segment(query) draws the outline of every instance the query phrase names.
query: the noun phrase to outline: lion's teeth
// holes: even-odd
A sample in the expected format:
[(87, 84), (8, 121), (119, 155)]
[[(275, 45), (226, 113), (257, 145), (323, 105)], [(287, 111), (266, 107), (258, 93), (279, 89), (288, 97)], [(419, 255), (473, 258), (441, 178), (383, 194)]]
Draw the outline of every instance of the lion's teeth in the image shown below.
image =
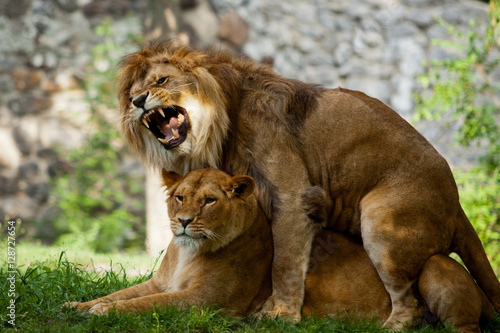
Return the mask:
[(178, 130), (174, 129), (172, 129), (172, 132), (175, 138), (178, 138), (179, 136)]
[(178, 119), (178, 126), (180, 126), (183, 122), (185, 117), (181, 114), (179, 114)]
[(142, 120), (143, 124), (149, 129), (149, 125), (147, 120), (143, 117)]
[(166, 144), (167, 142), (167, 140), (166, 139), (158, 138), (158, 139), (161, 143)]
[(164, 118), (165, 116), (165, 115), (162, 109), (158, 109), (158, 111)]

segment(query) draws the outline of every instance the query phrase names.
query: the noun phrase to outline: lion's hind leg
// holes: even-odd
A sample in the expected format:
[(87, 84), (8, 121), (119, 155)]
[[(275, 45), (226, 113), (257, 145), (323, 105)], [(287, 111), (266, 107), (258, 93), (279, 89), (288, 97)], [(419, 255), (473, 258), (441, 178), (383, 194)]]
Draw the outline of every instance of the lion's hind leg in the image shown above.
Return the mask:
[(434, 255), (426, 261), (423, 267), (418, 280), (418, 290), (431, 312), (436, 315), (446, 326), (450, 326), (455, 330), (459, 332), (480, 333), (479, 323), (480, 319), (488, 320), (492, 320), (494, 316), (494, 308), (466, 270), (453, 259), (443, 255)]
[(391, 298), (392, 310), (391, 314), (384, 324), (384, 327), (390, 327), (395, 330), (403, 330), (404, 326), (420, 319), (420, 313), (417, 308), (417, 301), (413, 293), (412, 286), (416, 281), (420, 270), (427, 259), (434, 254), (443, 252), (445, 247), (441, 245), (443, 239), (436, 226), (428, 221), (425, 216), (407, 206), (403, 209), (397, 206), (398, 200), (393, 197), (386, 201), (382, 199), (363, 202), (361, 206), (361, 234), (363, 241), (363, 245), (376, 269), (385, 287)]

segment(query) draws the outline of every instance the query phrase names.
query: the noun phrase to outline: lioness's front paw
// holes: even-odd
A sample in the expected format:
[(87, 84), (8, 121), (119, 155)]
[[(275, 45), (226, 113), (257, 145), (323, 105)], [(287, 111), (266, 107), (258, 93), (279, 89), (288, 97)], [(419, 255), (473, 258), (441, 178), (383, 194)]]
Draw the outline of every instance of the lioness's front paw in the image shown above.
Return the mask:
[(89, 313), (99, 315), (105, 314), (109, 312), (113, 309), (117, 311), (121, 311), (123, 307), (123, 301), (118, 301), (114, 302), (109, 302), (99, 303), (93, 306), (89, 309)]
[(112, 303), (98, 303), (89, 309), (89, 313), (99, 315), (101, 315), (109, 312), (110, 309), (114, 308), (114, 304)]
[(61, 308), (68, 308), (75, 309), (79, 306), (77, 305), (81, 302), (65, 302), (62, 306)]
[(290, 320), (296, 323), (301, 320), (301, 316), (300, 309), (295, 308), (286, 303), (279, 300), (276, 300), (271, 297), (264, 304), (261, 310), (255, 314), (257, 317), (262, 319), (264, 317), (276, 318), (278, 317)]

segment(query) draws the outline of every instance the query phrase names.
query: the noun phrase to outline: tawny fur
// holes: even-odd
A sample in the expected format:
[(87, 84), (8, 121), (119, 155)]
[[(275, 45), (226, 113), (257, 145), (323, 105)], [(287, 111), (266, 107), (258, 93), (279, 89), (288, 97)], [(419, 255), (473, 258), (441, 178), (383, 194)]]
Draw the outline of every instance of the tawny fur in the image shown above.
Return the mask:
[[(88, 310), (92, 313), (105, 313), (112, 309), (119, 311), (143, 311), (153, 307), (174, 305), (184, 307), (199, 305), (214, 305), (226, 310), (230, 315), (243, 316), (247, 315), (263, 302), (271, 294), (270, 275), (272, 256), (272, 239), (270, 226), (263, 212), (258, 209), (256, 198), (252, 193), (254, 188), (254, 181), (248, 176), (232, 177), (218, 170), (197, 170), (184, 177), (163, 171), (164, 182), (169, 186), (169, 196), (167, 200), (171, 222), (171, 228), (175, 238), (170, 244), (160, 267), (154, 276), (148, 281), (89, 302), (67, 304), (81, 310)], [(184, 228), (181, 222), (187, 219), (193, 220)], [(207, 197), (216, 201), (205, 204)], [(179, 203), (179, 195), (184, 199)]]
[[(193, 169), (203, 167), (216, 167), (233, 175), (244, 174), (252, 176), (257, 184), (259, 202), (272, 221), (275, 253), (273, 261), (273, 295), (264, 303), (263, 312), (299, 319), (304, 293), (304, 282), (312, 242), (316, 231), (300, 206), (300, 195), (310, 185), (320, 186), (327, 192), (331, 205), (327, 213), (329, 227), (362, 237), (364, 246), (391, 297), (392, 312), (385, 325), (398, 329), (419, 314), (414, 310), (415, 299), (412, 288), (423, 265), (433, 255), (457, 252), (496, 309), (500, 312), (500, 284), (487, 259), (479, 239), (459, 204), (457, 188), (447, 163), (423, 137), (395, 112), (381, 102), (362, 93), (345, 89), (326, 89), (281, 77), (267, 67), (242, 58), (234, 58), (224, 53), (211, 51), (203, 52), (167, 43), (157, 43), (125, 57), (118, 77), (120, 86), (120, 108), (123, 116), (122, 129), (129, 145), (148, 165), (184, 174)], [(167, 108), (173, 105), (186, 109), (191, 126), (181, 145), (167, 151), (141, 122), (141, 114), (158, 106)], [(148, 98), (143, 106), (137, 107), (133, 104), (142, 96)], [(158, 83), (164, 77), (168, 78), (168, 83)]]
[[(101, 314), (113, 309), (120, 311), (144, 311), (156, 306), (176, 305), (184, 307), (210, 304), (218, 306), (235, 316), (248, 316), (271, 294), (271, 261), (273, 244), (270, 225), (256, 202), (253, 192), (253, 179), (245, 176), (232, 177), (215, 169), (194, 171), (183, 178), (177, 174), (163, 171), (164, 182), (170, 187), (168, 202), (171, 214), (171, 227), (175, 237), (168, 250), (158, 271), (151, 280), (98, 299), (88, 302), (67, 304), (81, 311), (88, 310), (92, 313)], [(329, 316), (376, 317), (383, 322), (391, 312), (390, 298), (361, 244), (349, 235), (323, 229), (313, 243), (307, 279), (303, 315)], [(489, 320), (494, 316), (494, 309), (463, 267), (448, 257), (437, 255), (427, 260), (419, 277), (417, 295), (422, 294), (421, 308), (427, 312), (429, 307), (431, 312), (447, 325), (461, 332), (478, 332), (480, 315)], [(321, 210), (327, 203), (322, 190), (313, 189), (303, 194), (303, 203), (308, 215)], [(182, 223), (188, 219), (193, 219), (185, 228)]]
[[(392, 310), (390, 297), (361, 243), (361, 239), (356, 239), (344, 233), (340, 233), (329, 230), (322, 230), (313, 243), (309, 264), (309, 270), (306, 280), (304, 306), (302, 311), (304, 316), (343, 315), (356, 318), (368, 318), (375, 316), (382, 322), (386, 321)], [(426, 261), (419, 274), (418, 281), (413, 287), (418, 300), (417, 307), (422, 315), (423, 320), (411, 324), (430, 324), (439, 320), (456, 331), (464, 333), (480, 332), (479, 321), (491, 321), (494, 316), (494, 308), (466, 270), (454, 260), (446, 256), (439, 254), (431, 257)], [(320, 224), (324, 224), (326, 217), (324, 211), (332, 204), (321, 187), (308, 187), (302, 195), (303, 206), (308, 217)]]
[[(368, 318), (375, 317), (382, 323), (388, 318), (392, 310), (390, 298), (371, 261), (359, 240), (344, 234), (324, 229), (316, 238), (313, 244), (310, 260), (310, 268), (306, 279), (304, 304), (302, 312), (303, 316), (347, 316), (351, 318)], [(434, 255), (427, 260), (420, 273), (414, 294), (419, 298), (418, 308), (426, 317), (421, 324), (430, 324), (436, 319), (458, 332), (480, 333), (480, 321), (488, 322), (494, 318), (494, 308), (466, 270), (451, 258), (441, 255)]]

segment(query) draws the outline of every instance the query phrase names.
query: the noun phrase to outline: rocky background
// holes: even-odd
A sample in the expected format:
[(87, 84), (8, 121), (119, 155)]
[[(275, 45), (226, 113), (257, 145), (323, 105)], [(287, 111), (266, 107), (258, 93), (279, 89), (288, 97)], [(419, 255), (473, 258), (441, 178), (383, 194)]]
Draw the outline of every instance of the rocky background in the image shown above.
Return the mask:
[[(277, 72), (285, 76), (330, 87), (340, 86), (363, 91), (387, 103), (409, 121), (414, 113), (414, 93), (420, 89), (416, 77), (425, 70), (423, 60), (453, 57), (453, 53), (433, 45), (431, 39), (448, 37), (445, 29), (435, 21), (439, 18), (464, 30), (469, 28), (468, 20), (475, 19), (478, 23), (475, 28), (479, 30), (486, 19), (487, 5), (477, 1), (417, 0), (183, 0), (181, 4), (184, 31), (192, 43), (199, 46), (209, 44), (241, 51), (255, 60), (271, 62)], [(50, 180), (63, 173), (71, 172), (72, 166), (65, 158), (65, 152), (79, 147), (93, 129), (87, 122), (90, 115), (88, 97), (82, 88), (91, 57), (91, 49), (103, 40), (93, 30), (104, 18), (111, 17), (118, 40), (132, 34), (141, 34), (147, 7), (146, 0), (0, 0), (0, 120), (0, 216), (18, 217), (35, 223), (50, 214)], [(478, 154), (475, 148), (467, 150), (453, 146), (453, 129), (444, 129), (442, 124), (423, 122), (415, 125), (438, 149), (447, 159), (452, 167), (467, 167), (475, 162)], [(138, 162), (129, 160), (128, 171), (139, 173), (143, 172)], [(136, 46), (130, 46), (131, 53)]]

